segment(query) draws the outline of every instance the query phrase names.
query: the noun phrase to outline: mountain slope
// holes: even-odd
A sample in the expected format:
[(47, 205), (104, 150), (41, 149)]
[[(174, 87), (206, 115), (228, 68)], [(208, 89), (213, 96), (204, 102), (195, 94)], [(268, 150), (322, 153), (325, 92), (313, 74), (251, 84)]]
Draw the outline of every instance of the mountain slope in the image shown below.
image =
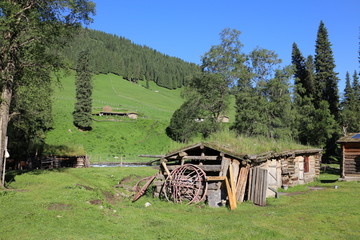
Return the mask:
[(121, 76), (130, 81), (135, 82), (142, 80), (154, 81), (158, 85), (170, 89), (181, 88), (191, 76), (193, 76), (199, 69), (197, 65), (193, 63), (186, 62), (178, 58), (168, 56), (148, 47), (135, 44), (123, 37), (120, 37), (99, 31), (87, 29), (82, 29), (78, 36), (76, 36), (62, 52), (64, 56), (70, 63), (73, 67), (76, 62), (80, 51), (85, 49), (89, 50), (92, 57), (91, 65), (94, 72), (99, 73), (114, 73)]
[(177, 145), (166, 135), (165, 130), (172, 113), (180, 106), (183, 101), (180, 96), (180, 89), (175, 90), (171, 90), (159, 87), (153, 83), (150, 83), (149, 89), (144, 87), (145, 83), (141, 81), (137, 84), (124, 80), (123, 78), (113, 74), (100, 74), (93, 77), (93, 107), (99, 109), (105, 106), (110, 106), (121, 111), (137, 112), (140, 117), (136, 120), (132, 120), (126, 117), (108, 116), (98, 117), (94, 117), (93, 130), (88, 132), (79, 131), (73, 124), (72, 113), (74, 109), (75, 95), (75, 79), (74, 74), (61, 78), (61, 87), (55, 87), (53, 108), (54, 120), (54, 129), (47, 134), (46, 143), (53, 146), (82, 147), (91, 158), (92, 162), (107, 161), (119, 161), (116, 157), (123, 157), (125, 161), (139, 160), (135, 157), (140, 154), (158, 154), (165, 153)]

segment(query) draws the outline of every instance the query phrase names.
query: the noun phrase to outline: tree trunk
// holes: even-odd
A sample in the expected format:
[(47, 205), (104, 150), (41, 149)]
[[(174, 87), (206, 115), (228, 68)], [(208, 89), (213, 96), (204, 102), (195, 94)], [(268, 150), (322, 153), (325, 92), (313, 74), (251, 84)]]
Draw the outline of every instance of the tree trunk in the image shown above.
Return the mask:
[(5, 182), (2, 181), (3, 177), (3, 170), (5, 158), (5, 140), (6, 140), (8, 124), (10, 119), (9, 116), (10, 106), (12, 95), (12, 89), (8, 87), (4, 86), (4, 88), (1, 95), (0, 112), (0, 178), (1, 184), (0, 186), (4, 186)]

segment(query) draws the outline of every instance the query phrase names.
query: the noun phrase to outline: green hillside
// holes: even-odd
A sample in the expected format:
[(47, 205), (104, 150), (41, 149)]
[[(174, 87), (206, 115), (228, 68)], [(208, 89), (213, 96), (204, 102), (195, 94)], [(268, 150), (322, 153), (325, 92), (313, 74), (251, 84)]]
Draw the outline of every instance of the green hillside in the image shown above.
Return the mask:
[(126, 117), (110, 116), (94, 116), (93, 130), (88, 132), (79, 131), (72, 123), (72, 111), (74, 110), (75, 94), (75, 78), (73, 74), (61, 78), (61, 84), (55, 86), (55, 90), (53, 102), (54, 125), (54, 129), (47, 134), (46, 143), (53, 146), (65, 146), (80, 149), (83, 147), (87, 154), (91, 156), (92, 162), (101, 161), (120, 161), (114, 157), (123, 157), (125, 161), (130, 161), (137, 160), (136, 156), (140, 154), (157, 154), (166, 153), (170, 149), (177, 146), (165, 133), (165, 129), (172, 114), (181, 104), (183, 100), (180, 96), (180, 89), (174, 90), (170, 90), (162, 88), (151, 82), (148, 90), (144, 86), (146, 82), (132, 83), (114, 74), (104, 74), (96, 75), (93, 79), (93, 108), (101, 108), (105, 106), (110, 106), (121, 111), (137, 112), (139, 116), (138, 120), (133, 120)]

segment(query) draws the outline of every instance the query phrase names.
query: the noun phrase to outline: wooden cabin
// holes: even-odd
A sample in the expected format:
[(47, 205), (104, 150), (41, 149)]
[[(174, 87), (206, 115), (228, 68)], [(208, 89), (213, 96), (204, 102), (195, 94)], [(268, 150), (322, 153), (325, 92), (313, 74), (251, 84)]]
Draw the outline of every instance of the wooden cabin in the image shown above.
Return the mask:
[(341, 166), (341, 176), (340, 180), (349, 181), (360, 181), (360, 133), (351, 133), (343, 137), (338, 140), (338, 143), (340, 143), (342, 151)]
[[(277, 189), (283, 186), (293, 186), (313, 181), (320, 173), (320, 162), (323, 149), (295, 150), (278, 153), (272, 152), (256, 155), (241, 154), (210, 143), (201, 143), (183, 148), (165, 155), (160, 160), (160, 167), (154, 183), (155, 188), (154, 195), (160, 197), (166, 193), (167, 189), (171, 191), (176, 187), (176, 194), (183, 194), (182, 190), (179, 185), (186, 187), (184, 194), (189, 194), (189, 189), (196, 189), (189, 186), (190, 183), (198, 184), (199, 180), (205, 182), (198, 185), (199, 190), (196, 196), (198, 200), (206, 200), (210, 206), (218, 206), (222, 205), (228, 201), (231, 208), (231, 200), (233, 205), (244, 200), (249, 200), (259, 205), (266, 205), (266, 197), (275, 196), (277, 193)], [(193, 176), (197, 176), (195, 181), (194, 178), (183, 181), (186, 177)], [(175, 181), (177, 186), (166, 187)], [(197, 167), (205, 173), (206, 177), (203, 177), (201, 171), (196, 169)], [(195, 169), (196, 173), (193, 174), (189, 169)], [(187, 169), (182, 166), (189, 166)], [(179, 179), (184, 182), (179, 183)], [(173, 198), (178, 197), (173, 194)], [(165, 197), (169, 200), (169, 196)]]

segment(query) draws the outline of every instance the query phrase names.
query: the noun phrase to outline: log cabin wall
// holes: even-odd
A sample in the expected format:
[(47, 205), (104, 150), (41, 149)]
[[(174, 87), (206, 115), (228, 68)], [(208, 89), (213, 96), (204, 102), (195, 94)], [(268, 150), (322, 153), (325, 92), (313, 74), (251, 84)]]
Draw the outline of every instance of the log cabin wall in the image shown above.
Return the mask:
[(356, 142), (358, 143), (344, 143), (343, 146), (343, 162), (342, 166), (343, 172), (343, 176), (341, 177), (352, 176), (360, 176), (360, 142)]
[(341, 176), (340, 180), (349, 181), (360, 181), (360, 133), (350, 133), (345, 136), (341, 137), (338, 141), (339, 144), (341, 144), (342, 153), (341, 162)]

